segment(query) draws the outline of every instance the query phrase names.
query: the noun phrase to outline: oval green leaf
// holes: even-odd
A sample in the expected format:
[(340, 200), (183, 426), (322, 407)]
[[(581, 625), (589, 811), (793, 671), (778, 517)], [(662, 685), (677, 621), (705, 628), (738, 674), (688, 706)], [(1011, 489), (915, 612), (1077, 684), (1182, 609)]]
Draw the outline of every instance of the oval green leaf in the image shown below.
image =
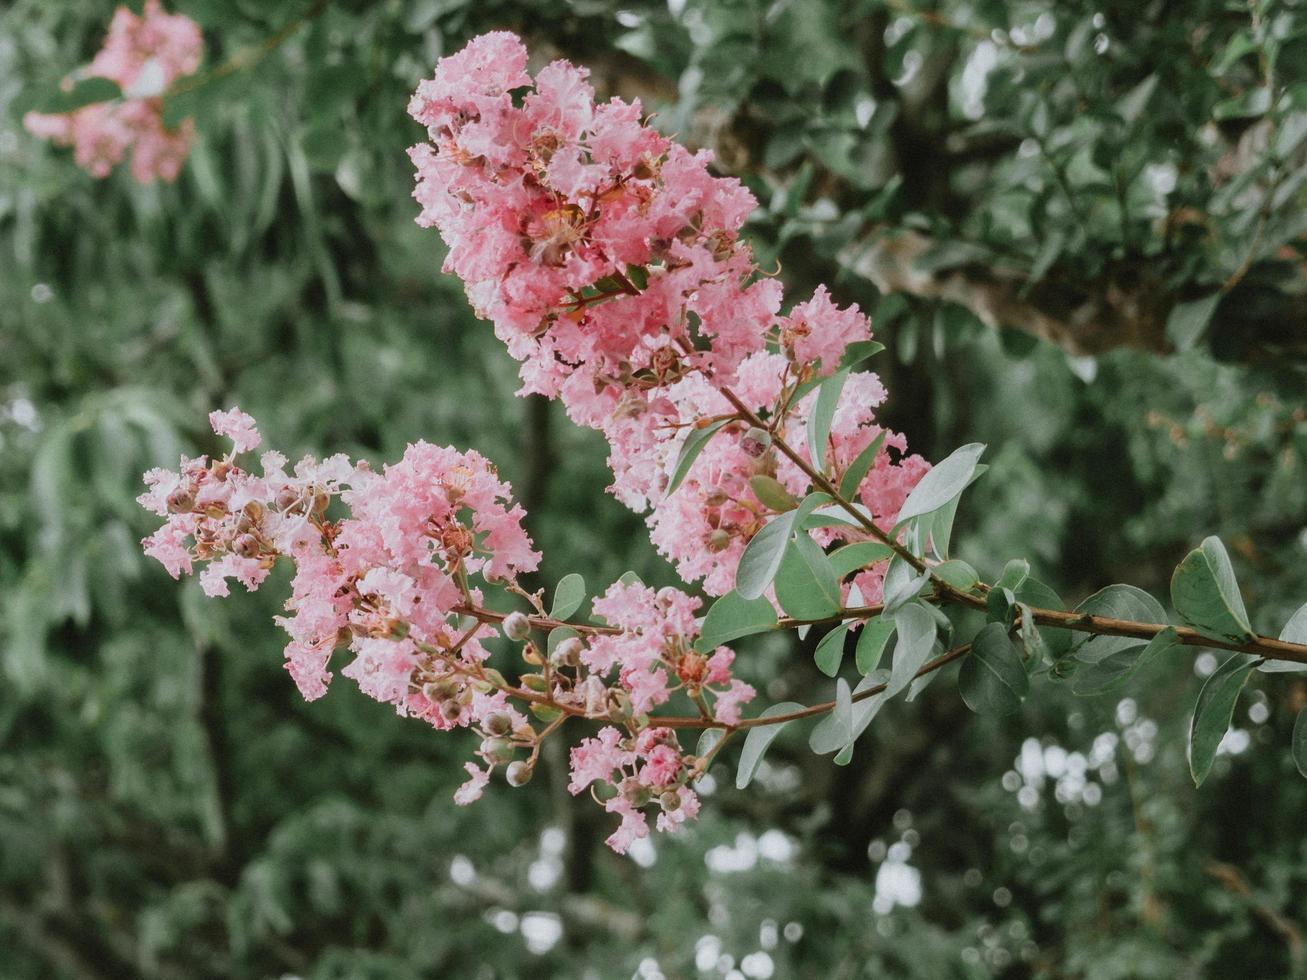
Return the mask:
[(1234, 654), (1219, 666), (1204, 683), (1197, 700), (1190, 728), (1189, 742), (1190, 770), (1196, 786), (1201, 784), (1209, 774), (1219, 746), (1227, 731), (1240, 693), (1257, 661), (1245, 654)]
[(1187, 556), (1176, 569), (1171, 581), (1171, 596), (1175, 608), (1186, 621), (1205, 636), (1226, 641), (1241, 642), (1250, 639), (1253, 633), (1226, 549), (1217, 537), (1211, 536)]
[(561, 579), (555, 589), (550, 615), (554, 619), (566, 619), (577, 611), (586, 597), (586, 588), (584, 579), (579, 573), (570, 573)]
[(959, 687), (962, 698), (969, 708), (976, 713), (1005, 714), (1015, 711), (1024, 699), (1029, 689), (1029, 679), (1017, 649), (1003, 626), (991, 622), (983, 627), (973, 640), (970, 655), (964, 660), (959, 676)]
[[(741, 790), (746, 789), (754, 776), (758, 766), (770, 745), (789, 722), (785, 721), (769, 725), (757, 725), (748, 730), (737, 768), (736, 787)], [(802, 710), (804, 706), (794, 702), (784, 702), (773, 705), (764, 711), (758, 718), (763, 719), (779, 716)]]

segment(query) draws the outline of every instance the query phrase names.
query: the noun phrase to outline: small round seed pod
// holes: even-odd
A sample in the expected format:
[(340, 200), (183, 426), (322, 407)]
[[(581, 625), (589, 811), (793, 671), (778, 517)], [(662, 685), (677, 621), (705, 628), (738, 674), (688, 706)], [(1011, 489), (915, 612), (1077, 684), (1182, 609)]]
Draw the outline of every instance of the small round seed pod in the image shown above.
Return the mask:
[(680, 808), (681, 804), (681, 798), (678, 792), (669, 790), (661, 794), (659, 801), (660, 805), (664, 811), (670, 812), (674, 812)]
[(750, 428), (741, 438), (740, 447), (746, 455), (756, 459), (762, 456), (771, 445), (772, 437), (767, 430), (756, 426)]
[(502, 736), (506, 735), (511, 731), (512, 725), (512, 719), (507, 713), (501, 712), (493, 712), (485, 719), (485, 727), (488, 732), (495, 736)]
[(502, 627), (504, 635), (509, 639), (515, 641), (523, 641), (529, 636), (531, 627), (528, 617), (520, 611), (515, 611), (507, 616), (503, 622)]
[(506, 780), (511, 787), (520, 787), (530, 781), (533, 775), (533, 767), (524, 761), (520, 760), (510, 763), (507, 767), (505, 773)]

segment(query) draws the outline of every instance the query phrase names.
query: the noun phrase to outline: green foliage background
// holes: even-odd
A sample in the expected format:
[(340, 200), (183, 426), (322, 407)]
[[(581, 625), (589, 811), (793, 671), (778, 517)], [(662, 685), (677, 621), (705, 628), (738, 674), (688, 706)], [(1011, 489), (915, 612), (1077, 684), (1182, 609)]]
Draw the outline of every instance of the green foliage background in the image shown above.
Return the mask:
[[(1182, 737), (1205, 663), (1182, 656), (1149, 667), (1128, 695), (1083, 699), (1043, 682), (1017, 717), (976, 719), (946, 682), (882, 712), (846, 769), (809, 755), (798, 728), (779, 739), (750, 790), (737, 794), (723, 765), (698, 826), (632, 862), (604, 849), (605, 816), (567, 796), (560, 756), (528, 790), (493, 787), (477, 808), (451, 804), (470, 745), (398, 718), (344, 684), (305, 706), (280, 668), (279, 581), (215, 604), (138, 554), (152, 519), (133, 504), (143, 469), (211, 448), (205, 413), (237, 402), (287, 454), (345, 452), (384, 462), (417, 438), (480, 448), (514, 481), (546, 558), (540, 585), (576, 569), (597, 586), (634, 567), (648, 581), (671, 582), (638, 520), (601, 492), (608, 478), (599, 436), (572, 428), (555, 406), (513, 398), (514, 366), (441, 268), (439, 236), (416, 228), (405, 147), (422, 135), (403, 109), (435, 59), (486, 28), (518, 29), (540, 55), (592, 64), (600, 93), (640, 94), (666, 130), (716, 150), (764, 203), (750, 231), (796, 295), (820, 281), (874, 311), (891, 423), (932, 459), (970, 440), (989, 443), (992, 468), (964, 504), (956, 550), (988, 575), (1019, 555), (1072, 601), (1116, 580), (1163, 592), (1172, 567), (1206, 533), (1228, 541), (1258, 629), (1273, 634), (1307, 594), (1307, 311), (1303, 296), (1307, 11), (1301, 3), (1025, 2), (605, 0), (335, 0), (264, 54), (263, 41), (312, 9), (304, 2), (177, 0), (205, 28), (209, 66), (248, 56), (251, 65), (199, 87), (174, 109), (197, 115), (198, 143), (176, 186), (137, 187), (123, 171), (99, 183), (20, 128), (23, 101), (93, 54), (112, 10), (108, 3), (15, 0), (0, 12), (0, 973), (7, 977), (949, 977), (1146, 978), (1302, 975), (1307, 914), (1307, 789), (1285, 750), (1306, 687), (1291, 675), (1255, 678), (1213, 776), (1199, 792), (1189, 782)], [(828, 698), (830, 685), (812, 666), (808, 645), (754, 643), (740, 658), (766, 702)]]

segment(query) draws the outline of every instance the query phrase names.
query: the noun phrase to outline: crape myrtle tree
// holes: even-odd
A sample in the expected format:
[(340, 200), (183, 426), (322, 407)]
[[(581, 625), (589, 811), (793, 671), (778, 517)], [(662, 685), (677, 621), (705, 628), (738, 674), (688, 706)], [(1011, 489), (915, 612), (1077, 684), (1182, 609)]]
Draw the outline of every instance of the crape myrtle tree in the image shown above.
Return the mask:
[[(442, 730), (469, 730), (461, 804), (478, 799), (493, 776), (519, 787), (565, 741), (568, 792), (589, 795), (612, 816), (606, 842), (618, 851), (700, 815), (699, 785), (733, 762), (736, 787), (748, 787), (773, 739), (800, 730), (812, 750), (846, 766), (878, 713), (945, 675), (971, 711), (1003, 717), (1060, 686), (1093, 698), (1197, 654), (1207, 679), (1183, 706), (1189, 771), (1198, 784), (1210, 773), (1246, 685), (1259, 672), (1291, 675), (1307, 664), (1307, 606), (1256, 632), (1221, 540), (1208, 536), (1173, 569), (1167, 607), (1140, 587), (1106, 584), (1069, 610), (1022, 556), (1020, 521), (999, 551), (951, 554), (952, 527), (986, 519), (968, 487), (985, 472), (980, 443), (939, 453), (933, 467), (877, 419), (887, 388), (866, 367), (881, 316), (910, 347), (977, 324), (1029, 331), (1066, 348), (1082, 376), (1093, 369), (1080, 355), (1122, 344), (1168, 350), (1210, 343), (1218, 355), (1275, 359), (1274, 372), (1292, 374), (1301, 315), (1293, 161), (1306, 132), (1292, 73), (1299, 27), (1292, 8), (1249, 8), (1221, 32), (1158, 16), (1155, 43), (1197, 46), (1212, 93), (1168, 110), (1216, 119), (1183, 159), (1134, 159), (1152, 100), (1170, 99), (1158, 68), (1121, 93), (1119, 75), (1142, 69), (1104, 62), (1114, 43), (1101, 11), (1069, 25), (1047, 15), (990, 29), (983, 9), (916, 11), (889, 6), (854, 20), (867, 61), (850, 66), (835, 11), (824, 11), (823, 65), (756, 56), (795, 12), (768, 13), (695, 48), (682, 74), (712, 78), (719, 58), (758, 74), (722, 130), (726, 166), (784, 188), (764, 213), (740, 180), (710, 174), (709, 161), (653, 127), (637, 99), (596, 102), (585, 70), (559, 60), (527, 73), (527, 49), (514, 34), (486, 33), (444, 58), (407, 104), (428, 138), (411, 149), (421, 225), (437, 227), (449, 249), (445, 264), (520, 367), (521, 393), (560, 400), (571, 420), (607, 440), (610, 491), (645, 518), (653, 544), (674, 566), (682, 585), (654, 588), (630, 572), (590, 595), (576, 571), (541, 590), (529, 516), (484, 455), (413, 442), (393, 464), (263, 453), (252, 418), (235, 408), (210, 413), (212, 429), (230, 444), (149, 474), (143, 503), (166, 520), (145, 546), (175, 576), (200, 564), (203, 592), (225, 596), (230, 577), (255, 590), (284, 558), (292, 565), (285, 663), (305, 698), (318, 699), (337, 670), (369, 696)], [(27, 129), (72, 145), (77, 164), (101, 177), (128, 154), (136, 181), (173, 180), (224, 87), (253, 72), (300, 28), (332, 15), (324, 3), (198, 75), (198, 27), (151, 4), (116, 14), (106, 43), (77, 81), (33, 102)], [(834, 270), (866, 278), (884, 293), (871, 320), (818, 284), (803, 302), (785, 301), (777, 274), (794, 239), (807, 236)], [(678, 49), (658, 40), (678, 20), (692, 36), (712, 30), (713, 8), (619, 15), (623, 56), (604, 66), (613, 89), (647, 80), (630, 53), (656, 65)], [(1010, 71), (1022, 122), (947, 129), (952, 104), (1000, 83)], [(337, 183), (366, 198), (366, 154), (334, 158), (344, 140), (328, 117), (304, 138), (333, 165)], [(797, 657), (832, 686), (821, 700), (763, 697)], [(913, 79), (948, 72), (961, 58), (972, 84), (923, 110)], [(362, 112), (392, 86), (340, 70), (332, 83)], [(1286, 771), (1307, 769), (1307, 725), (1300, 718), (1279, 747)], [(774, 128), (815, 82), (823, 109), (780, 137)], [(795, 636), (754, 666), (732, 652), (741, 639)], [(1264, 902), (1249, 901), (1296, 958), (1292, 925)], [(762, 261), (741, 226), (780, 222)], [(1069, 93), (1048, 52), (1064, 46), (1057, 63), (1088, 59)], [(973, 950), (950, 967), (1005, 968), (1003, 957)], [(957, 155), (955, 173), (919, 158), (937, 141)], [(986, 184), (967, 212), (948, 198), (971, 180)], [(1168, 212), (1187, 193), (1205, 197), (1201, 216)], [(1231, 894), (1250, 891), (1237, 868), (1224, 868)], [(857, 209), (858, 182), (876, 179), (877, 193)], [(1095, 125), (1082, 103), (1114, 98)], [(911, 35), (894, 73), (879, 62)], [(897, 366), (889, 380), (907, 386), (915, 375)], [(1232, 323), (1253, 335), (1228, 343)]]

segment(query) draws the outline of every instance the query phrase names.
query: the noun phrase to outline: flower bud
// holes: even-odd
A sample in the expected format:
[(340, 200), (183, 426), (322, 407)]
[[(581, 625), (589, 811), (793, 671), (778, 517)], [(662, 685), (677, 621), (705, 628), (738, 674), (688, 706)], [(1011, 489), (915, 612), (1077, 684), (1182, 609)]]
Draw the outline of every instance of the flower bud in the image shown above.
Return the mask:
[(728, 502), (730, 499), (729, 495), (720, 489), (715, 489), (707, 494), (704, 501), (705, 505), (712, 507), (720, 507)]
[(715, 553), (719, 553), (728, 548), (731, 542), (731, 537), (730, 533), (720, 527), (711, 532), (707, 540), (707, 547), (710, 552)]
[(521, 679), (524, 686), (531, 690), (542, 693), (547, 690), (547, 685), (543, 674), (524, 674)]
[(623, 780), (621, 790), (623, 795), (632, 806), (638, 809), (648, 804), (652, 799), (652, 793), (650, 789), (640, 783), (636, 777), (631, 776)]
[(237, 536), (233, 543), (233, 551), (240, 556), (246, 558), (252, 558), (257, 556), (261, 549), (258, 539), (252, 534), (246, 533)]
[(772, 437), (767, 430), (756, 426), (749, 429), (741, 439), (740, 447), (745, 454), (755, 459), (761, 457), (771, 445)]
[(463, 707), (455, 700), (446, 700), (441, 703), (440, 712), (444, 719), (451, 722), (457, 722), (463, 713)]
[(522, 657), (526, 663), (535, 666), (542, 665), (544, 661), (541, 657), (537, 648), (534, 643), (527, 642), (523, 648)]
[(188, 486), (180, 485), (169, 493), (166, 499), (167, 510), (172, 513), (182, 513), (191, 511), (194, 505), (194, 496)]
[(512, 760), (514, 753), (514, 748), (511, 742), (504, 738), (487, 738), (481, 743), (480, 750), (481, 754), (493, 763), (506, 763)]
[(570, 637), (559, 643), (551, 659), (556, 666), (574, 667), (580, 664), (580, 656), (583, 649), (583, 642), (577, 637)]
[(678, 792), (669, 790), (661, 794), (659, 801), (660, 805), (664, 811), (670, 812), (674, 812), (680, 808), (681, 804), (681, 798)]
[(527, 616), (518, 610), (509, 614), (502, 623), (503, 634), (509, 639), (515, 641), (525, 640), (529, 635), (531, 627)]
[(278, 510), (283, 512), (293, 510), (300, 502), (300, 494), (298, 490), (288, 486), (279, 491), (275, 498), (275, 504)]
[(533, 768), (526, 761), (519, 760), (511, 763), (507, 766), (505, 774), (507, 783), (513, 787), (519, 787), (525, 785), (533, 777)]
[(313, 497), (313, 511), (320, 516), (326, 512), (330, 502), (330, 496), (324, 491), (320, 490)]
[(485, 727), (487, 731), (496, 736), (508, 735), (512, 727), (512, 719), (507, 713), (501, 712), (493, 712), (485, 719)]

